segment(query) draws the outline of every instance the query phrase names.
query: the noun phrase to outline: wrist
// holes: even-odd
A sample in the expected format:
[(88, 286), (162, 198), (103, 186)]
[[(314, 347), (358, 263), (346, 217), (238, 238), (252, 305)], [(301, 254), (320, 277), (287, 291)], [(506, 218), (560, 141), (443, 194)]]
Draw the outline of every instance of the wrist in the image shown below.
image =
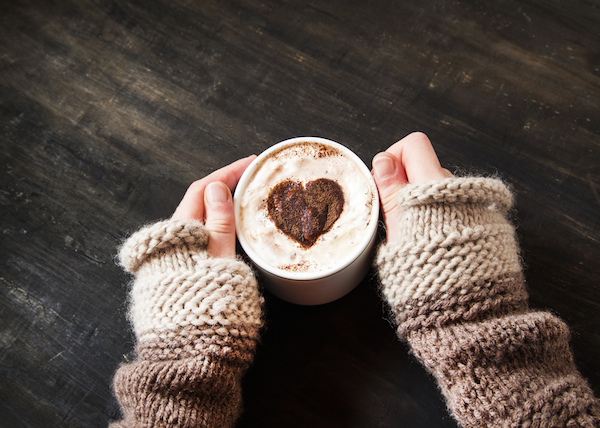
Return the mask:
[(143, 347), (153, 346), (151, 342), (182, 341), (196, 348), (207, 337), (235, 337), (243, 340), (256, 339), (262, 320), (262, 297), (251, 268), (239, 259), (210, 258), (207, 252), (208, 232), (201, 222), (190, 220), (166, 220), (145, 227), (134, 234), (125, 242), (120, 251), (120, 261), (124, 268), (135, 274), (130, 296), (129, 316), (138, 340)]
[[(512, 195), (503, 183), (498, 180), (481, 178), (452, 178), (439, 181), (406, 186), (399, 193), (398, 198), (403, 214), (400, 223), (401, 232), (399, 238), (380, 247), (376, 261), (379, 267), (383, 295), (396, 313), (410, 311), (423, 307), (433, 308), (436, 303), (465, 301), (468, 294), (474, 295), (485, 289), (490, 290), (503, 278), (517, 278), (521, 271), (514, 231), (505, 216), (513, 201)], [(486, 292), (480, 295), (485, 298)]]

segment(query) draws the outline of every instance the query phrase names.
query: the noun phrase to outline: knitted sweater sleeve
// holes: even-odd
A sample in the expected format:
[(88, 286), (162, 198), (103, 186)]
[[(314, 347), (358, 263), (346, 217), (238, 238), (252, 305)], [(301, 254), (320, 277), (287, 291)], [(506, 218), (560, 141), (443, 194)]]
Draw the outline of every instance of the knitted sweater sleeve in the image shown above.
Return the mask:
[(253, 273), (247, 265), (234, 259), (219, 259), (207, 257), (208, 232), (200, 222), (167, 220), (144, 228), (129, 238), (121, 249), (119, 257), (124, 268), (135, 275), (130, 295), (130, 315), (137, 341), (137, 358), (133, 363), (121, 365), (114, 378), (113, 387), (123, 412), (123, 420), (113, 423), (110, 427), (231, 427), (241, 411), (241, 377), (251, 362), (262, 319), (261, 315), (263, 300), (259, 293)]
[(565, 324), (553, 315), (529, 310), (514, 230), (505, 217), (513, 202), (511, 193), (499, 180), (478, 178), (452, 178), (444, 180), (407, 186), (400, 191), (399, 199), (403, 212), (401, 223), (403, 234), (399, 240), (385, 244), (379, 250), (377, 259), (384, 298), (392, 309), (398, 328), (398, 335), (408, 342), (412, 352), (435, 377), (454, 417), (464, 427), (600, 426), (600, 406), (586, 382), (576, 370), (568, 345), (569, 333)]

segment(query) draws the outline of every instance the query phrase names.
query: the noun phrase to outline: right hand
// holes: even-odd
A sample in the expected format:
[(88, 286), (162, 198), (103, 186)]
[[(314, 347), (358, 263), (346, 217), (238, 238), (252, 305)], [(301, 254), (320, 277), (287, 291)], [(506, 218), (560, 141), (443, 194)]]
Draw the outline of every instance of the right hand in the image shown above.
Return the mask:
[(426, 135), (418, 131), (405, 137), (383, 152), (376, 154), (372, 162), (373, 166), (373, 174), (379, 193), (387, 235), (388, 241), (393, 241), (401, 235), (399, 227), (402, 213), (398, 203), (397, 192), (407, 184), (413, 184), (425, 181), (437, 180), (452, 177), (452, 173), (446, 169), (442, 168), (431, 143)]

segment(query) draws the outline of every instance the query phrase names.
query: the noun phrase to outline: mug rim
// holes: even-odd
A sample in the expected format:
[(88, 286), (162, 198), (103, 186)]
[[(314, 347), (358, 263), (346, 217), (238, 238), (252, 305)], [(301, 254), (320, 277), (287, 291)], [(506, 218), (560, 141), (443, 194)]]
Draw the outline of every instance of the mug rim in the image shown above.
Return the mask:
[[(364, 162), (350, 148), (331, 140), (319, 137), (294, 137), (275, 144), (265, 150), (250, 164), (242, 175), (235, 190), (233, 199), (236, 224), (236, 235), (239, 242), (248, 257), (263, 270), (274, 276), (290, 281), (312, 281), (318, 279), (323, 279), (334, 275), (354, 263), (368, 247), (373, 237), (377, 232), (379, 213), (379, 198), (376, 185), (370, 171)], [(373, 202), (370, 217), (370, 221), (364, 237), (353, 251), (336, 266), (322, 271), (314, 272), (296, 272), (286, 271), (272, 266), (264, 261), (250, 245), (240, 231), (239, 213), (241, 197), (251, 178), (259, 167), (262, 160), (274, 152), (302, 142), (321, 143), (338, 149), (355, 163), (369, 184), (373, 192)]]

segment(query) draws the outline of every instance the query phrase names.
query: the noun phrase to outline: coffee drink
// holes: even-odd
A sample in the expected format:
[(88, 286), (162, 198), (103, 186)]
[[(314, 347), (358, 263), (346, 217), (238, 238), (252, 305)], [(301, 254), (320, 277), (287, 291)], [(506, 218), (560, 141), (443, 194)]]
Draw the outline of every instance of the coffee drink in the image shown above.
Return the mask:
[(378, 213), (377, 196), (373, 180), (368, 170), (358, 157), (345, 148), (327, 140), (309, 138), (294, 140), (271, 151), (265, 156), (261, 155), (248, 169), (236, 191), (236, 226), (240, 242), (256, 263), (276, 274), (285, 277), (300, 277), (308, 275), (327, 275), (357, 257), (370, 241), (376, 227)]

